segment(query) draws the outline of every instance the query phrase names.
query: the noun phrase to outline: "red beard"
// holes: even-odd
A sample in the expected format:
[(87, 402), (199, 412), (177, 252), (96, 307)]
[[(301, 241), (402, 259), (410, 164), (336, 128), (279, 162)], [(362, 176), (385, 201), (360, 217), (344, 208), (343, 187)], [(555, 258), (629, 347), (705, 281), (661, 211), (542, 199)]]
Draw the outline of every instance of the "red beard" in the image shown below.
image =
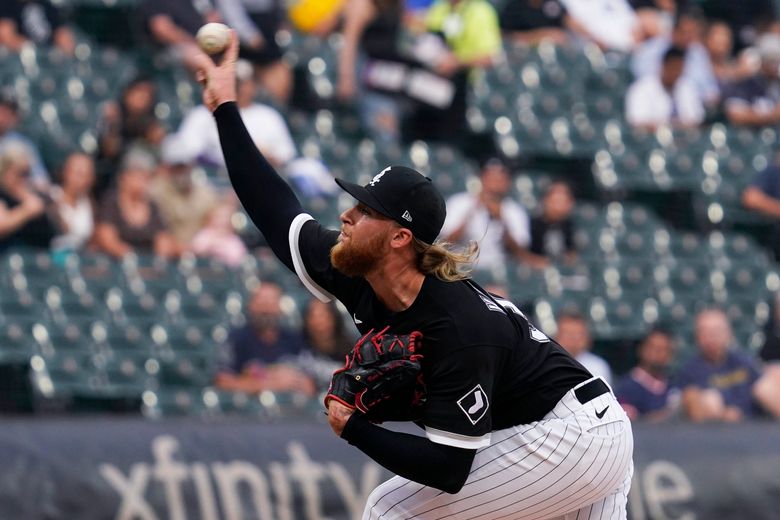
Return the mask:
[(335, 268), (344, 274), (350, 277), (363, 277), (376, 267), (378, 263), (386, 254), (386, 242), (387, 232), (375, 235), (360, 243), (356, 243), (353, 238), (338, 243), (331, 249), (330, 256), (331, 262)]

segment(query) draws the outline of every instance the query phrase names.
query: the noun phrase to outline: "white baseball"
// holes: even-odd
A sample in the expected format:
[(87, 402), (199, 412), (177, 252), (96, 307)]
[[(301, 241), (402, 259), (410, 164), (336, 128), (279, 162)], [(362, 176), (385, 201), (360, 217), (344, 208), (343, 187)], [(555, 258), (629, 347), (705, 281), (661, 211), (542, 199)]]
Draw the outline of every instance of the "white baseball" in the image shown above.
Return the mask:
[(210, 55), (220, 53), (228, 46), (230, 39), (230, 31), (228, 26), (224, 24), (212, 22), (204, 25), (199, 29), (196, 35), (196, 40), (200, 48), (206, 53)]

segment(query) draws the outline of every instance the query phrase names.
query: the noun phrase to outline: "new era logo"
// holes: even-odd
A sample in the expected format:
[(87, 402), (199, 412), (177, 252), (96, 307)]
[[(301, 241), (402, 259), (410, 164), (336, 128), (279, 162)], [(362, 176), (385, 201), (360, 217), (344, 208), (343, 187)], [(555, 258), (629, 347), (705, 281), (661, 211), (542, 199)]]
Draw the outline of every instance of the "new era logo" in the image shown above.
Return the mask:
[(412, 217), (408, 210), (404, 212), (402, 216), (403, 219), (409, 222), (412, 222)]
[(458, 407), (462, 410), (474, 426), (478, 421), (482, 419), (487, 412), (489, 405), (488, 398), (481, 386), (478, 384), (461, 398), (457, 402)]

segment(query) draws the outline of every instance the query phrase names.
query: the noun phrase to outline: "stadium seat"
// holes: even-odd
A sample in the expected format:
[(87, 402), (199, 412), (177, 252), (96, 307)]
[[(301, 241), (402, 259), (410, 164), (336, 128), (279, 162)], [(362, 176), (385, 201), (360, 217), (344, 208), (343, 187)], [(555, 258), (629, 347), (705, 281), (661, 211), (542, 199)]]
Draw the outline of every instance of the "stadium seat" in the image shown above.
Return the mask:
[(46, 398), (66, 398), (81, 394), (88, 394), (100, 385), (100, 378), (97, 372), (90, 353), (81, 351), (56, 352), (49, 356), (34, 356), (30, 362), (33, 369), (33, 383), (39, 393)]
[(206, 407), (203, 401), (203, 390), (199, 388), (164, 388), (157, 390), (147, 390), (142, 393), (142, 412), (147, 418), (157, 419), (166, 417), (187, 416), (199, 416), (204, 414)]
[(21, 321), (7, 320), (0, 319), (0, 364), (15, 364), (28, 362), (32, 356), (36, 353), (35, 345), (35, 341), (32, 334), (32, 329), (33, 323)]
[(718, 267), (727, 267), (733, 264), (751, 264), (765, 267), (769, 265), (769, 255), (767, 251), (759, 246), (751, 237), (745, 234), (730, 232), (713, 231), (707, 235), (705, 245), (707, 249), (707, 254)]
[(131, 322), (138, 319), (142, 320), (156, 318), (160, 318), (160, 304), (152, 294), (144, 293), (139, 295), (130, 291), (123, 291), (117, 287), (111, 287), (106, 292), (103, 300), (108, 311), (112, 317), (112, 321), (117, 322), (123, 321), (127, 322)]
[(186, 352), (179, 350), (175, 352), (171, 350), (162, 353), (156, 358), (149, 361), (145, 367), (148, 373), (155, 381), (158, 387), (180, 387), (201, 388), (211, 382), (214, 376), (215, 360), (213, 353), (206, 353), (195, 351)]
[(149, 359), (148, 355), (142, 352), (136, 352), (125, 350), (113, 350), (113, 351), (96, 355), (94, 362), (105, 378), (105, 383), (99, 390), (100, 397), (109, 398), (140, 398), (145, 389), (148, 385), (147, 380), (149, 376), (145, 367)]
[(38, 303), (29, 293), (23, 292), (19, 292), (3, 291), (0, 295), (0, 320), (11, 322), (19, 320), (24, 320), (28, 321), (32, 317), (41, 316), (41, 309)]
[(99, 300), (88, 293), (78, 294), (68, 289), (62, 289), (58, 287), (50, 287), (46, 292), (44, 300), (46, 310), (53, 321), (61, 325), (65, 325), (71, 322), (77, 321), (82, 322), (90, 320), (107, 319), (106, 306)]
[(709, 266), (706, 262), (689, 260), (672, 264), (659, 264), (653, 271), (653, 276), (658, 293), (659, 301), (662, 305), (671, 304), (681, 298), (712, 298), (712, 289), (709, 278), (710, 274)]
[(624, 294), (639, 295), (646, 297), (652, 296), (654, 286), (652, 277), (648, 275), (653, 271), (654, 264), (651, 256), (635, 256), (611, 262), (596, 262), (591, 267), (591, 278), (594, 282), (593, 287), (594, 292), (604, 295), (612, 299)]
[(237, 415), (267, 418), (269, 417), (269, 409), (262, 401), (260, 395), (253, 395), (240, 392), (226, 391), (213, 388), (205, 388), (203, 394), (203, 400), (211, 415)]
[(546, 284), (544, 274), (541, 270), (535, 269), (525, 265), (510, 266), (507, 270), (507, 283), (510, 298), (509, 299), (522, 307), (531, 302), (540, 296), (546, 293)]
[(167, 352), (182, 352), (186, 354), (192, 352), (204, 354), (215, 354), (215, 337), (222, 337), (221, 332), (215, 331), (220, 325), (186, 323), (178, 325), (154, 325), (150, 333), (155, 349), (158, 353)]
[(66, 352), (92, 353), (94, 349), (94, 344), (90, 333), (91, 323), (74, 321), (63, 324), (58, 324), (53, 322), (45, 323), (35, 323), (31, 329), (36, 342), (37, 350), (45, 357), (49, 357)]
[(139, 326), (139, 320), (136, 319), (118, 323), (112, 321), (106, 322), (98, 321), (94, 322), (90, 328), (90, 333), (92, 340), (98, 349), (102, 351), (129, 351), (138, 353), (143, 352), (152, 352), (153, 343), (150, 337), (148, 327)]
[(595, 297), (590, 306), (590, 317), (594, 338), (598, 340), (635, 340), (640, 338), (645, 334), (647, 327), (643, 315), (643, 305), (624, 298), (620, 298), (612, 300), (599, 297)]
[(590, 311), (592, 296), (588, 291), (575, 291), (569, 290), (554, 296), (549, 295), (538, 299), (534, 305), (534, 313), (537, 322), (545, 333), (551, 334), (556, 328), (556, 321), (558, 316), (562, 313), (576, 313), (586, 317), (590, 317)]

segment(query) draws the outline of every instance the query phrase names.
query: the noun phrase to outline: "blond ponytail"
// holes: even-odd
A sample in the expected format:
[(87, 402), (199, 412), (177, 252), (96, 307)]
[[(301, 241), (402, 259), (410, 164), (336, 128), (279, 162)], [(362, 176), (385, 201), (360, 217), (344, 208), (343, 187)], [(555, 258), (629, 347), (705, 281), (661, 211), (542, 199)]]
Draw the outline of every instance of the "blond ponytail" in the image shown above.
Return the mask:
[(477, 242), (472, 242), (463, 250), (457, 251), (452, 248), (452, 244), (442, 241), (432, 244), (428, 244), (416, 238), (414, 238), (414, 247), (417, 254), (417, 267), (424, 275), (432, 275), (443, 281), (456, 281), (470, 278), (474, 263), (478, 255), (479, 250)]

